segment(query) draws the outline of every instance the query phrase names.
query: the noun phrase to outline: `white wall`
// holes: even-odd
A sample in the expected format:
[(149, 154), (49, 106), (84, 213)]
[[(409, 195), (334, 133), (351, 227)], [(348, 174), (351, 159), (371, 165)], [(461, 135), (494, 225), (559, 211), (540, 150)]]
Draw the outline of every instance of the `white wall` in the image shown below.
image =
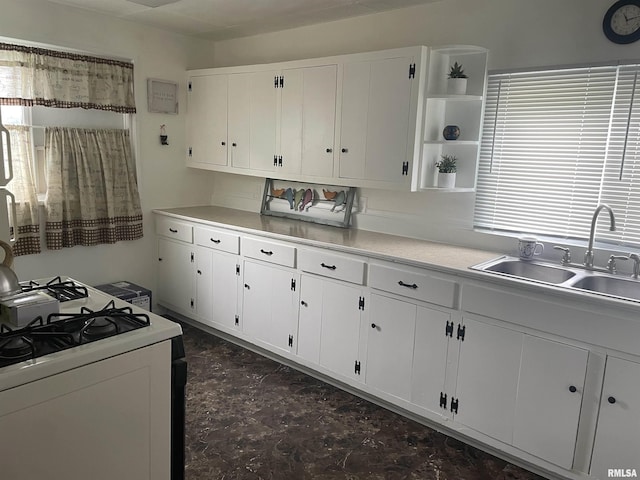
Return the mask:
[[(137, 113), (134, 119), (138, 142), (137, 149), (138, 176), (144, 219), (144, 238), (137, 241), (92, 247), (77, 247), (51, 252), (44, 250), (42, 254), (17, 257), (13, 266), (20, 280), (53, 275), (68, 275), (91, 284), (96, 284), (126, 279), (155, 290), (154, 272), (156, 260), (153, 219), (150, 213), (151, 209), (169, 206), (209, 203), (212, 178), (211, 174), (184, 168), (184, 108), (186, 103), (185, 70), (211, 64), (211, 43), (165, 32), (112, 18), (39, 0), (0, 0), (0, 32), (4, 38), (8, 38), (75, 49), (95, 54), (126, 58), (134, 61), (135, 85)], [(146, 97), (146, 78), (157, 78), (179, 82), (180, 115), (151, 114), (147, 112)], [(170, 146), (161, 146), (159, 140), (160, 124), (165, 124)]]
[[(209, 66), (227, 66), (281, 61), (416, 45), (472, 44), (486, 47), (490, 50), (489, 69), (501, 69), (537, 66), (574, 64), (636, 58), (640, 58), (639, 44), (616, 45), (608, 41), (602, 32), (602, 17), (614, 0), (444, 0), (439, 2), (373, 15), (229, 41), (217, 42), (215, 46), (215, 64)], [(452, 194), (437, 192), (402, 194), (364, 189), (360, 193), (368, 198), (368, 215), (356, 215), (356, 225), (361, 228), (467, 245), (503, 250), (515, 247), (513, 240), (471, 232), (474, 194)], [(231, 175), (216, 175), (213, 193), (213, 203), (259, 211), (260, 180)]]

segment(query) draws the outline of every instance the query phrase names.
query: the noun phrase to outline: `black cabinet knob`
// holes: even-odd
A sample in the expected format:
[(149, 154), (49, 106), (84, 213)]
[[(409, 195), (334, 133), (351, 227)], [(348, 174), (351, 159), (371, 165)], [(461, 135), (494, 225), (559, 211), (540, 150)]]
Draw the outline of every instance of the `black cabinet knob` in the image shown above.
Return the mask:
[(372, 323), (371, 326), (374, 330), (375, 329), (377, 328), (377, 325), (374, 323)]
[(348, 149), (346, 148), (342, 148), (341, 151), (343, 153), (347, 153), (348, 151)]
[(197, 270), (197, 273), (200, 275), (202, 275), (202, 271), (201, 270)]
[(301, 305), (307, 307), (308, 305), (306, 301), (302, 300), (301, 303)]
[(615, 397), (611, 396), (608, 397), (608, 402), (611, 404), (615, 404), (616, 402), (616, 401)]
[(226, 144), (225, 140), (224, 142), (223, 140), (221, 143), (222, 146), (225, 146)]
[(332, 153), (333, 149), (332, 151), (332, 148), (327, 148), (326, 151), (326, 153)]
[(236, 147), (237, 145), (234, 141), (232, 144), (232, 147)]
[(575, 393), (577, 390), (578, 389), (574, 386), (572, 384), (569, 388), (569, 390), (571, 393)]

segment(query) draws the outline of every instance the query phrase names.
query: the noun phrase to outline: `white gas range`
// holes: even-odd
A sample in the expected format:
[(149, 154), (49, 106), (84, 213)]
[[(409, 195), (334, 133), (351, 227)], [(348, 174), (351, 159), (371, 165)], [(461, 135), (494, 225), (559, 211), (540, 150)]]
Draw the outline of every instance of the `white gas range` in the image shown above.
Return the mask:
[[(2, 477), (17, 480), (41, 478), (58, 479), (81, 479), (182, 480), (184, 470), (184, 385), (187, 379), (180, 325), (69, 278), (61, 278), (61, 282), (77, 286), (81, 297), (60, 302), (58, 312), (19, 328), (6, 323), (0, 326), (0, 458)], [(35, 280), (37, 285), (45, 285), (53, 279)]]

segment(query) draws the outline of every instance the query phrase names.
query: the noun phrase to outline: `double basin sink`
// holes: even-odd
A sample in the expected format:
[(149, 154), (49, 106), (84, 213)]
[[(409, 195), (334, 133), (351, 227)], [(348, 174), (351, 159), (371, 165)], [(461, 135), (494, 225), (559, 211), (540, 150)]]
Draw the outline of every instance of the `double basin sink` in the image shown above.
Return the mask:
[(580, 291), (604, 295), (620, 299), (640, 302), (640, 280), (634, 279), (627, 275), (602, 273), (575, 267), (556, 265), (539, 261), (526, 261), (513, 257), (504, 256), (471, 267), (471, 269), (519, 279), (573, 289)]

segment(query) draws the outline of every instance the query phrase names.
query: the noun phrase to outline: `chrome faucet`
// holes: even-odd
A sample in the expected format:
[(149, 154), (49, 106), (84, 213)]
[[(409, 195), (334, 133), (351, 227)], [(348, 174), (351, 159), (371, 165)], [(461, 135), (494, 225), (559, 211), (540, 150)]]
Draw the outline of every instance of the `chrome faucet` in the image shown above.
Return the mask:
[(616, 231), (615, 221), (615, 217), (612, 209), (608, 205), (604, 204), (599, 204), (594, 213), (592, 218), (590, 234), (588, 248), (585, 254), (584, 259), (584, 266), (587, 268), (593, 268), (593, 264), (594, 256), (593, 247), (595, 232), (597, 218), (602, 209), (607, 209), (609, 213), (610, 219), (610, 231)]

